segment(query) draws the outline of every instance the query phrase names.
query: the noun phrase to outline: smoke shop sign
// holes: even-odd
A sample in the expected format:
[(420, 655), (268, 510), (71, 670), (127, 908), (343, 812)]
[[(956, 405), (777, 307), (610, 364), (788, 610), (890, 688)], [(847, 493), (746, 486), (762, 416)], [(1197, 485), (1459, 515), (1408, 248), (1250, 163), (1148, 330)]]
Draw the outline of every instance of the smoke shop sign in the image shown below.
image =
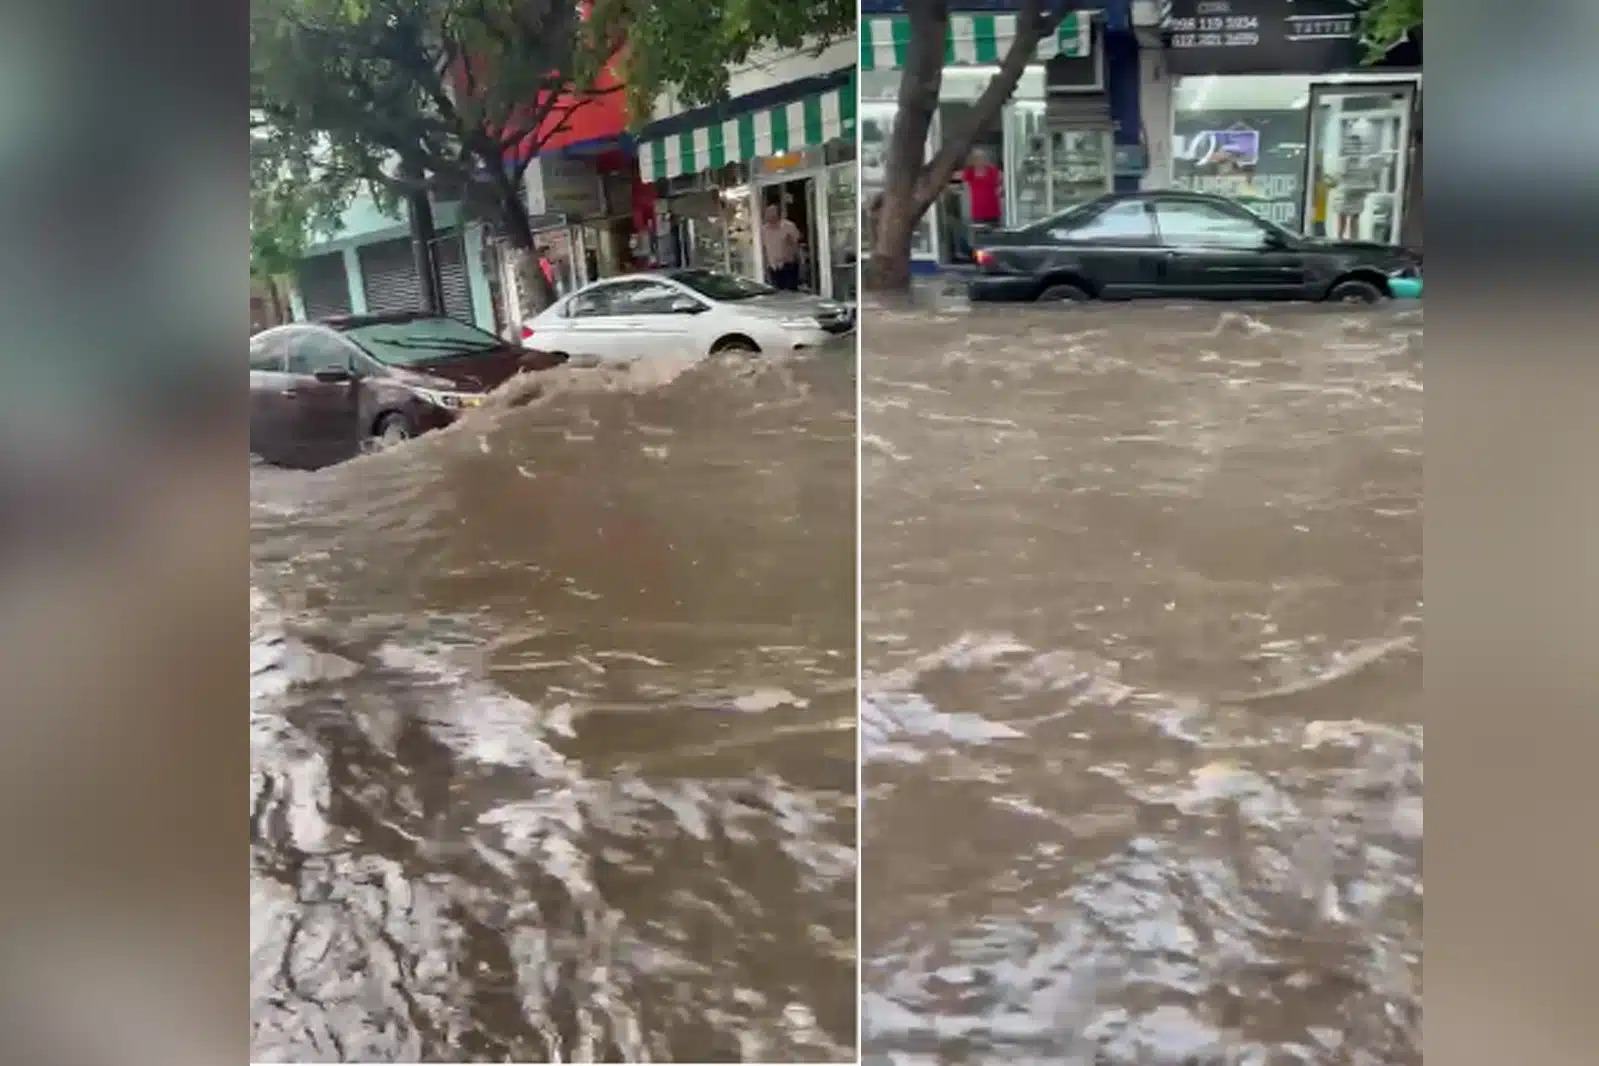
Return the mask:
[(1169, 13), (1163, 23), (1169, 40), (1168, 67), (1173, 74), (1320, 73), (1357, 67), (1362, 55), (1361, 16), (1365, 6), (1363, 0), (1169, 0)]

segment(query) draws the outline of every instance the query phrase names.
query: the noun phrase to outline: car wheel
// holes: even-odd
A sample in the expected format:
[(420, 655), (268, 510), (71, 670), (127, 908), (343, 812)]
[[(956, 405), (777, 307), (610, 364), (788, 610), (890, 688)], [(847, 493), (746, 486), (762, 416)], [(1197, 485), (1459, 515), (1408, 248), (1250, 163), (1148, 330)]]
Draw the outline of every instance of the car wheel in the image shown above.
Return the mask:
[(1375, 304), (1384, 299), (1384, 294), (1378, 286), (1371, 282), (1358, 279), (1350, 279), (1337, 283), (1330, 291), (1327, 298), (1331, 302), (1369, 304)]
[(1072, 284), (1061, 283), (1047, 286), (1037, 297), (1037, 302), (1079, 302), (1091, 299), (1090, 294), (1080, 287)]
[(720, 342), (714, 346), (711, 352), (712, 355), (728, 354), (738, 354), (751, 355), (760, 354), (760, 349), (752, 342), (743, 338), (732, 338)]
[(380, 418), (373, 435), (368, 442), (368, 451), (382, 451), (399, 445), (410, 439), (414, 434), (408, 419), (402, 413), (392, 412)]

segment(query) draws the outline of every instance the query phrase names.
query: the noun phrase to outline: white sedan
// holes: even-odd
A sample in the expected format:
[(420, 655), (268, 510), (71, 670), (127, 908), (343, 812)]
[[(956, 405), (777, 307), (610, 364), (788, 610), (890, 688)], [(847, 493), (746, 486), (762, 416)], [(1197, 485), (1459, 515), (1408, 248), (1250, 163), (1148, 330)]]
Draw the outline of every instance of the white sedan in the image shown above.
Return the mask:
[(578, 358), (625, 360), (666, 354), (696, 357), (726, 352), (789, 353), (822, 347), (855, 330), (854, 306), (803, 293), (783, 292), (744, 278), (707, 270), (685, 269), (626, 275), (597, 281), (562, 299), (523, 325), (522, 346)]

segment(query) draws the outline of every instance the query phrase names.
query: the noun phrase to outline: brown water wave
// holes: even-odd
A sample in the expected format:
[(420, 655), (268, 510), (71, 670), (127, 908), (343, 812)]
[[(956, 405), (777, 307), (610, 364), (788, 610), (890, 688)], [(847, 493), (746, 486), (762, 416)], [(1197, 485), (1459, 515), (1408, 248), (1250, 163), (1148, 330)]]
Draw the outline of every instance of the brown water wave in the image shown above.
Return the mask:
[(446, 432), (315, 475), (253, 470), (252, 1056), (263, 1061), (846, 1061), (856, 1057), (854, 416), (853, 356), (839, 351), (792, 363), (719, 362), (563, 370)]
[(863, 402), (864, 1041), (867, 1061), (888, 1063), (1419, 1064), (1421, 949), (1421, 314), (1318, 308), (1117, 307), (993, 312), (946, 306), (917, 311), (866, 309)]

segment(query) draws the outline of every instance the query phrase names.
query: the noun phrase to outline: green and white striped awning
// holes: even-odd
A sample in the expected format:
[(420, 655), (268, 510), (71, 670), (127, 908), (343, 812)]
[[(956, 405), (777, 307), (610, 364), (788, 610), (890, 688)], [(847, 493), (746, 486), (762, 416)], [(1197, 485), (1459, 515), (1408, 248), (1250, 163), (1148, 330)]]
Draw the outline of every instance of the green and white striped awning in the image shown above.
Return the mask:
[(726, 165), (815, 148), (837, 139), (855, 139), (857, 90), (853, 74), (847, 83), (776, 106), (743, 111), (731, 117), (711, 120), (655, 138), (643, 137), (637, 147), (639, 173), (645, 181), (656, 181), (718, 168)]
[[(1012, 14), (951, 13), (944, 59), (947, 65), (994, 65), (1002, 62), (1016, 34), (1017, 16)], [(862, 70), (896, 70), (902, 68), (910, 41), (910, 22), (904, 15), (862, 19), (860, 29)], [(1057, 55), (1084, 57), (1090, 54), (1092, 12), (1074, 11), (1065, 15), (1053, 36), (1041, 41), (1035, 55), (1042, 62)]]

